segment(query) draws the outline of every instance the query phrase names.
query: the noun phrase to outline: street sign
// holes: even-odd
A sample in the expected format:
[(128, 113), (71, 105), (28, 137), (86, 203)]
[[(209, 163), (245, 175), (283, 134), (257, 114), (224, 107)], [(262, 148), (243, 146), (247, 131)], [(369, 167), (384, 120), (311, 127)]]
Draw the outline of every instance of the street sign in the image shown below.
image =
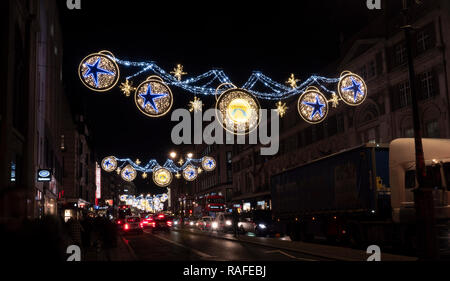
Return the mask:
[(51, 181), (51, 177), (52, 173), (50, 169), (39, 169), (38, 172), (37, 177), (37, 181), (40, 182), (49, 182)]

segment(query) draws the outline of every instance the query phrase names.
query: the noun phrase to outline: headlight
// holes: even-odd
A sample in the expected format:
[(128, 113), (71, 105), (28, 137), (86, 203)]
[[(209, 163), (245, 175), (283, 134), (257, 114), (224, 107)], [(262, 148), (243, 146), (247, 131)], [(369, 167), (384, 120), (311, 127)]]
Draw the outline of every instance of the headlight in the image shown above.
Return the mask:
[(232, 224), (233, 223), (229, 220), (228, 220), (225, 222), (227, 226), (231, 226)]
[(218, 227), (218, 223), (217, 222), (213, 222), (212, 224), (212, 228), (217, 228)]
[(175, 220), (174, 225), (177, 225), (178, 223), (178, 221), (176, 221)]
[(192, 222), (189, 223), (190, 227), (191, 226), (195, 224)]
[(259, 224), (259, 226), (258, 224), (259, 228), (264, 229), (266, 228), (266, 225), (264, 224)]

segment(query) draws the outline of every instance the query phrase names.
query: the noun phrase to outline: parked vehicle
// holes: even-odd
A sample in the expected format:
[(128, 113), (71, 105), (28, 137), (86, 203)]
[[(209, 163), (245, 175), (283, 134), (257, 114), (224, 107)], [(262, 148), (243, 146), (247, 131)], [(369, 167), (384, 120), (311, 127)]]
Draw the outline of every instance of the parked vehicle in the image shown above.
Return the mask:
[[(413, 189), (417, 186), (415, 175), (414, 139), (409, 139), (396, 139), (388, 146), (368, 144), (334, 154), (311, 162), (273, 176), (271, 180), (272, 203), (274, 215), (293, 240), (309, 240), (319, 237), (324, 237), (331, 241), (361, 246), (375, 244), (380, 246), (388, 245), (403, 249), (413, 249), (416, 235), (416, 227)], [(450, 181), (450, 139), (422, 139), (427, 173), (426, 185), (435, 189), (434, 193), (436, 220), (444, 225), (448, 223), (450, 216), (449, 195)], [(450, 245), (449, 240), (444, 245)]]

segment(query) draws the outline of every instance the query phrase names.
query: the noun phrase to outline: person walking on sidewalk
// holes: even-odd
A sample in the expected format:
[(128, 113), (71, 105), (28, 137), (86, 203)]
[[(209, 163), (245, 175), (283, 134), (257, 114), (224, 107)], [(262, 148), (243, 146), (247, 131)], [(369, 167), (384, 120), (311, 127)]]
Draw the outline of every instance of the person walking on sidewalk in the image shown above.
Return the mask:
[(237, 237), (238, 235), (238, 226), (239, 216), (235, 208), (232, 213), (233, 227), (234, 237)]

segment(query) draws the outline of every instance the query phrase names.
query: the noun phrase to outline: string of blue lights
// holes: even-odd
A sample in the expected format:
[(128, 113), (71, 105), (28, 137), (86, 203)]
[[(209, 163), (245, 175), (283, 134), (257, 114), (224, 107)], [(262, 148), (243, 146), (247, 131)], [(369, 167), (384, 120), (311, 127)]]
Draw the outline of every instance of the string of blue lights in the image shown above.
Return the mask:
[(165, 168), (171, 172), (175, 173), (183, 171), (188, 165), (193, 165), (191, 166), (197, 167), (198, 164), (202, 162), (203, 158), (197, 159), (187, 158), (183, 165), (177, 166), (171, 159), (167, 159), (165, 163), (161, 166), (156, 159), (152, 159), (147, 162), (144, 166), (139, 165), (129, 158), (115, 158), (116, 161), (122, 163), (118, 167), (122, 168), (128, 164), (132, 166), (135, 170), (144, 173), (149, 173), (153, 172), (154, 168), (161, 167)]
[[(224, 71), (214, 69), (206, 72), (200, 75), (183, 80), (179, 80), (176, 76), (167, 72), (153, 62), (135, 62), (120, 59), (110, 56), (117, 64), (127, 67), (139, 68), (139, 70), (125, 78), (128, 80), (146, 73), (151, 72), (161, 77), (167, 85), (172, 85), (180, 88), (195, 95), (216, 95), (216, 88), (211, 86), (214, 83), (221, 84), (228, 83), (232, 84), (231, 79), (226, 75)], [(341, 78), (331, 78), (315, 75), (311, 76), (298, 86), (294, 87), (289, 87), (274, 80), (258, 71), (254, 71), (250, 76), (247, 81), (243, 84), (241, 88), (246, 90), (258, 98), (268, 100), (282, 100), (294, 96), (303, 94), (309, 86), (313, 85), (318, 87), (326, 93), (331, 94), (336, 92), (329, 89), (329, 85), (338, 83)], [(256, 90), (260, 85), (268, 90), (262, 91)]]

